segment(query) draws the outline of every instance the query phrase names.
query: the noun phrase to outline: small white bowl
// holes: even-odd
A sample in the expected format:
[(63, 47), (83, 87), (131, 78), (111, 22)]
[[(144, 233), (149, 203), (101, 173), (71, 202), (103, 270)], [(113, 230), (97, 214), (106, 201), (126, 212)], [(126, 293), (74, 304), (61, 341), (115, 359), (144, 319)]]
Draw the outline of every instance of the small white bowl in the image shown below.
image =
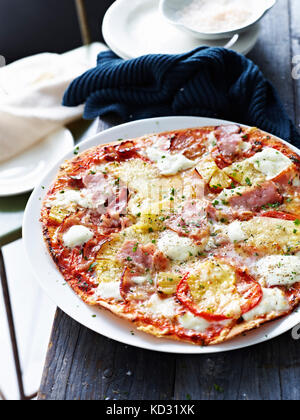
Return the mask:
[(232, 30), (225, 32), (201, 32), (191, 28), (179, 21), (179, 11), (183, 9), (187, 6), (192, 3), (193, 0), (160, 0), (160, 11), (169, 22), (184, 31), (197, 38), (211, 40), (230, 38), (232, 38), (235, 34), (244, 32), (250, 29), (260, 21), (264, 17), (267, 12), (273, 8), (277, 1), (278, 0), (261, 0), (261, 3), (265, 3), (265, 7), (262, 7), (261, 11), (253, 21), (245, 26), (236, 28)]

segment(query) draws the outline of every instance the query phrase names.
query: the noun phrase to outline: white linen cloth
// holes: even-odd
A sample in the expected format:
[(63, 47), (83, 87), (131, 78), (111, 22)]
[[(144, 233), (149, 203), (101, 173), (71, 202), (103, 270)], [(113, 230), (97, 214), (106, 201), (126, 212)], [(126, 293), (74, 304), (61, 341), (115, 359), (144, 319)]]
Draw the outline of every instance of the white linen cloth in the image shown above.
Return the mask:
[(82, 47), (76, 50), (61, 55), (57, 54), (45, 53), (23, 59), (0, 69), (0, 162), (8, 160), (29, 148), (59, 128), (81, 117), (83, 110), (83, 106), (73, 108), (63, 107), (61, 103), (64, 92), (72, 80), (90, 68), (95, 66), (97, 53), (107, 48), (102, 44), (96, 43), (86, 47)]

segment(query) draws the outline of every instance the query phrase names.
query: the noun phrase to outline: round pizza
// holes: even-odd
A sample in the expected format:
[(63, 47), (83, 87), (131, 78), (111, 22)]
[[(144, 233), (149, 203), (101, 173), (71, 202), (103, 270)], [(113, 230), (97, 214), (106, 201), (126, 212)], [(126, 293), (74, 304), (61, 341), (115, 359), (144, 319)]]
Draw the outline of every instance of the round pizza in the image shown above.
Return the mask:
[(201, 345), (209, 345), (221, 343), (272, 320), (288, 315), (298, 306), (300, 299), (300, 157), (283, 142), (255, 128), (247, 128), (236, 125), (225, 125), (217, 127), (203, 127), (149, 135), (130, 140), (120, 139), (113, 143), (95, 147), (81, 154), (76, 148), (74, 158), (63, 164), (43, 203), (42, 214), (43, 234), (53, 260), (70, 287), (88, 304), (106, 308), (118, 316), (134, 323), (140, 330), (153, 335)]

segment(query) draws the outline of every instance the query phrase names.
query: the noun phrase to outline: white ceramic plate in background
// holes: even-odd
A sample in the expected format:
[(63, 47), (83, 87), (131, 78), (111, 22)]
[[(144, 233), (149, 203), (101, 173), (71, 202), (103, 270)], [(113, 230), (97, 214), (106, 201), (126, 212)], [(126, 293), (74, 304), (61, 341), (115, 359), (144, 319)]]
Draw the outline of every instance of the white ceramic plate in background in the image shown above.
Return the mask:
[[(284, 318), (265, 325), (258, 329), (238, 338), (216, 346), (202, 347), (154, 337), (146, 334), (135, 329), (131, 323), (120, 319), (104, 309), (100, 310), (89, 306), (82, 302), (66, 283), (50, 257), (43, 239), (40, 218), (41, 204), (44, 196), (57, 174), (59, 166), (64, 160), (74, 157), (73, 153), (68, 153), (59, 160), (43, 177), (34, 191), (30, 199), (25, 212), (23, 228), (23, 235), (26, 252), (35, 276), (45, 291), (58, 307), (71, 317), (86, 327), (102, 335), (123, 343), (142, 348), (157, 351), (173, 353), (194, 354), (215, 353), (239, 349), (269, 340), (289, 330), (300, 323), (300, 313), (295, 312)], [(120, 138), (134, 138), (150, 133), (204, 126), (213, 126), (228, 123), (224, 121), (194, 117), (166, 117), (138, 121), (118, 126), (101, 133), (81, 144), (80, 152), (97, 145), (115, 141)], [(293, 147), (296, 152), (300, 154), (300, 151)]]
[(6, 162), (0, 164), (0, 197), (6, 197), (25, 193), (33, 190), (37, 183), (48, 169), (50, 167), (63, 155), (72, 149), (74, 145), (74, 140), (70, 131), (64, 128), (62, 128), (48, 136), (40, 142), (26, 151), (14, 158)]
[(194, 29), (184, 24), (180, 20), (180, 11), (187, 7), (191, 4), (193, 0), (160, 0), (160, 10), (162, 14), (167, 20), (170, 23), (174, 25), (178, 28), (189, 34), (198, 38), (209, 40), (215, 40), (225, 38), (230, 38), (236, 34), (236, 32), (240, 34), (253, 28), (253, 26), (260, 22), (267, 12), (271, 10), (276, 4), (277, 0), (258, 0), (257, 3), (259, 6), (256, 13), (253, 18), (247, 25), (241, 26), (225, 32), (201, 32)]
[[(148, 54), (179, 54), (188, 52), (202, 45), (214, 47), (223, 47), (228, 43), (228, 39), (222, 40), (200, 40), (182, 31), (171, 24), (161, 14), (159, 10), (159, 0), (117, 0), (109, 9), (106, 14), (103, 23), (103, 35), (107, 44), (116, 54), (125, 59), (129, 59)], [(257, 42), (260, 30), (258, 24), (248, 31), (240, 35), (239, 40), (230, 48), (242, 54), (248, 54)]]

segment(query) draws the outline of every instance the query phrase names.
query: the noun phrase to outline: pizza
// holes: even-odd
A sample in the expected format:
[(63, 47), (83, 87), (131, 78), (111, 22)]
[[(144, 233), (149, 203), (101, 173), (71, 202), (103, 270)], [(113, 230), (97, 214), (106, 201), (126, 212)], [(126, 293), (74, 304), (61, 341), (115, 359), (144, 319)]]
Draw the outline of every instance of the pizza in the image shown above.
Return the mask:
[(204, 127), (160, 133), (98, 146), (81, 153), (76, 148), (73, 159), (64, 163), (43, 202), (41, 217), (44, 238), (55, 264), (70, 287), (87, 304), (105, 308), (120, 317), (132, 322), (140, 330), (153, 335), (206, 346), (223, 342), (260, 326), (265, 323), (288, 315), (298, 306), (300, 299), (300, 158), (290, 147), (280, 140), (257, 129), (230, 125), (215, 127)]

